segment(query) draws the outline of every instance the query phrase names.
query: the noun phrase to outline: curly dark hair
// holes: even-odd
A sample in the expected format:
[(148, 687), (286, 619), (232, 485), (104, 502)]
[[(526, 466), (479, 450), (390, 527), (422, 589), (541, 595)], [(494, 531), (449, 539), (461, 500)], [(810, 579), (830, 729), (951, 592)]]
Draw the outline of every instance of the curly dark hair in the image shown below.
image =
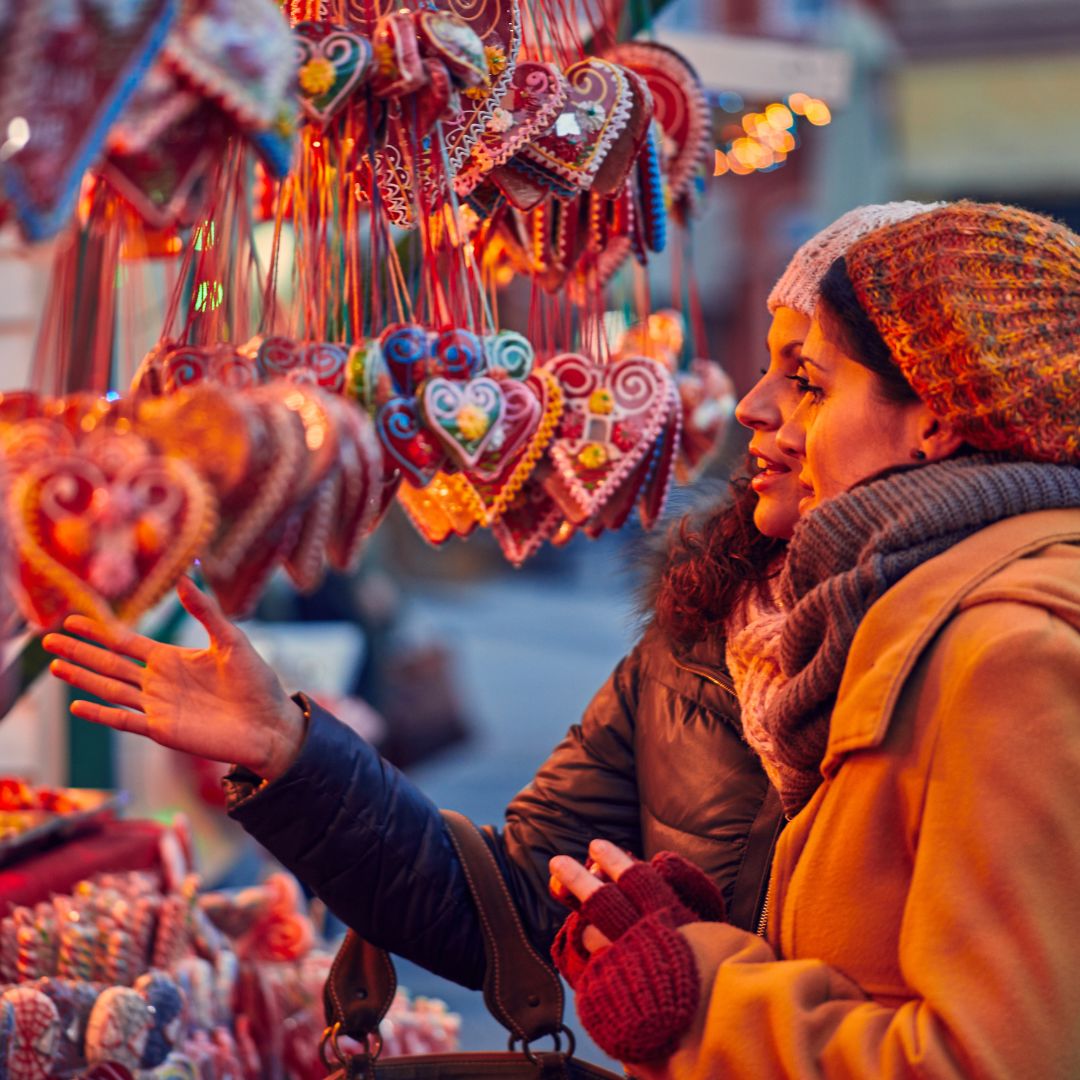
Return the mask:
[(758, 500), (745, 475), (731, 481), (731, 499), (702, 512), (686, 514), (669, 532), (665, 558), (655, 597), (655, 622), (673, 645), (684, 648), (714, 634), (722, 634), (725, 620), (737, 601), (747, 596), (747, 590), (762, 589), (775, 571), (776, 561), (786, 548), (786, 542), (760, 534), (752, 518)]

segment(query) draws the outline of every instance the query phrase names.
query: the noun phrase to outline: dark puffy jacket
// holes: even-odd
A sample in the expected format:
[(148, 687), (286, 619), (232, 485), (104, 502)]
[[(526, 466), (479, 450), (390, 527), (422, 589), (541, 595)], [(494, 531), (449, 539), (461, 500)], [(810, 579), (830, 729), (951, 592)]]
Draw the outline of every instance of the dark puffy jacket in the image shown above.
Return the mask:
[[(650, 629), (616, 669), (528, 786), (510, 803), (503, 828), (485, 830), (531, 938), (546, 952), (567, 911), (548, 897), (548, 859), (560, 852), (582, 858), (592, 837), (604, 837), (645, 858), (661, 850), (677, 851), (707, 871), (723, 889), (733, 923), (754, 929), (763, 900), (772, 848), (781, 820), (780, 805), (758, 762), (739, 735), (737, 705), (718, 642), (677, 658), (656, 629)], [(282, 777), (256, 791), (251, 778), (232, 773), (231, 815), (323, 899), (331, 911), (372, 942), (468, 987), (482, 985), (485, 955), (479, 925), (463, 873), (436, 806), (356, 734), (310, 703), (310, 723), (301, 756)]]

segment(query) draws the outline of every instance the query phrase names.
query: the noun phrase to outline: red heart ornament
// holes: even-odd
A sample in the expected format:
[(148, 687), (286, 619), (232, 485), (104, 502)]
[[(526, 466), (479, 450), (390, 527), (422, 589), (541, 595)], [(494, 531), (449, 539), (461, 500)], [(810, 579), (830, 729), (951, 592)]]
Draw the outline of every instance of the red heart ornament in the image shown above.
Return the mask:
[(335, 398), (326, 403), (337, 425), (340, 460), (340, 474), (339, 497), (328, 545), (328, 557), (331, 565), (343, 572), (354, 568), (364, 541), (378, 523), (381, 508), (382, 452), (372, 424), (367, 415), (354, 405), (341, 399)]
[(553, 468), (545, 483), (548, 491), (559, 504), (567, 518), (577, 525), (594, 517), (630, 477), (657, 438), (670, 406), (670, 376), (654, 362), (641, 358), (630, 358), (608, 364), (598, 364), (578, 354), (563, 354), (545, 365), (559, 383), (565, 399), (565, 412), (547, 455)]
[(557, 534), (563, 522), (563, 514), (555, 500), (549, 495), (540, 479), (536, 476), (525, 483), (498, 520), (492, 526), (492, 533), (508, 561), (518, 568), (538, 550), (543, 543)]
[(374, 66), (374, 55), (371, 41), (343, 26), (330, 22), (302, 21), (292, 27), (300, 104), (307, 116), (322, 129), (337, 115), (357, 89), (370, 77)]
[(9, 495), (10, 520), (19, 562), (20, 604), (27, 618), (43, 629), (53, 628), (70, 612), (79, 612), (99, 618), (135, 619), (165, 594), (204, 546), (217, 520), (213, 495), (195, 471), (185, 463), (153, 454), (143, 439), (130, 435), (115, 437), (125, 448), (117, 454), (118, 443), (110, 443), (107, 454), (92, 446), (40, 460), (16, 477)]
[(439, 440), (421, 423), (420, 412), (414, 398), (394, 397), (379, 408), (376, 414), (376, 428), (379, 439), (394, 467), (404, 470), (404, 478), (415, 487), (425, 487), (445, 461), (446, 454)]
[(652, 458), (651, 468), (638, 501), (638, 512), (643, 528), (648, 530), (653, 528), (662, 515), (668, 499), (675, 470), (675, 462), (680, 447), (682, 428), (682, 412), (678, 389), (672, 381), (668, 415)]
[(666, 170), (667, 181), (672, 199), (677, 200), (687, 193), (711, 149), (711, 118), (709, 106), (697, 74), (684, 58), (669, 48), (654, 42), (632, 41), (616, 45), (604, 55), (644, 77), (653, 97), (655, 118), (664, 133), (666, 144), (672, 148)]
[[(247, 406), (251, 458), (248, 474), (230, 499), (222, 505), (222, 525), (209, 551), (202, 561), (204, 572), (224, 587), (235, 578), (242, 579), (255, 576), (245, 565), (260, 547), (274, 548), (275, 531), (293, 506), (293, 490), (305, 471), (303, 426), (293, 412), (277, 402), (250, 400)], [(263, 559), (257, 559), (259, 572), (269, 572), (273, 567), (272, 556), (268, 567)]]
[(627, 82), (632, 99), (629, 119), (622, 131), (618, 133), (595, 174), (591, 190), (603, 196), (613, 197), (623, 188), (633, 168), (647, 136), (653, 116), (654, 106), (648, 85), (641, 76), (630, 70), (620, 67), (621, 73)]
[(547, 371), (539, 369), (521, 383), (507, 379), (503, 383), (507, 406), (503, 421), (506, 432), (503, 444), (498, 451), (485, 455), (475, 469), (465, 472), (483, 506), (483, 521), (488, 525), (499, 519), (534, 471), (553, 435), (562, 414), (563, 400), (559, 385)]
[[(629, 123), (634, 94), (623, 71), (618, 65), (594, 57), (572, 64), (565, 72), (568, 85), (567, 99), (548, 132), (532, 141), (522, 152), (522, 156), (542, 173), (576, 191), (588, 190), (612, 147)], [(556, 194), (561, 195), (561, 187), (554, 187)]]
[(466, 87), (475, 87), (488, 84), (490, 77), (490, 71), (483, 41), (468, 22), (451, 11), (419, 11), (414, 15), (416, 28), (421, 47), (425, 54), (439, 59), (447, 68), (457, 82)]
[(7, 132), (8, 140), (0, 181), (29, 239), (43, 240), (63, 226), (72, 213), (84, 172), (99, 158), (107, 132), (158, 52), (178, 8), (176, 0), (153, 0), (127, 5), (104, 4), (88, 0), (76, 0), (64, 6), (64, 15), (50, 3), (26, 3), (9, 20), (11, 38), (5, 56), (0, 117), (22, 119), (25, 128)]

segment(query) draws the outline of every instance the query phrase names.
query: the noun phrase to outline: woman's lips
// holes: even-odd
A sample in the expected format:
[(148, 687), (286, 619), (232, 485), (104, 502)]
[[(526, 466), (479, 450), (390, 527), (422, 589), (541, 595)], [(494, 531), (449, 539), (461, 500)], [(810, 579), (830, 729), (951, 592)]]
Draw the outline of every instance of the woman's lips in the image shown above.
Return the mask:
[(783, 478), (789, 475), (792, 470), (788, 467), (778, 462), (760, 456), (755, 459), (758, 470), (751, 479), (750, 486), (756, 492), (760, 493), (766, 491)]

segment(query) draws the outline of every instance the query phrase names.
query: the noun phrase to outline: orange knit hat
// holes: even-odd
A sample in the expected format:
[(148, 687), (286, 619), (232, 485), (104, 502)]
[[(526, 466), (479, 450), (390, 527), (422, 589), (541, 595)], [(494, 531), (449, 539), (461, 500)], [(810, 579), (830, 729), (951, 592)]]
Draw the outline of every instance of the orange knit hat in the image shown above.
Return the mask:
[(882, 336), (908, 382), (936, 415), (949, 421), (976, 449), (1009, 452), (1024, 459), (1080, 464), (1080, 237), (1064, 226), (1032, 212), (1004, 205), (957, 202), (879, 229), (855, 242), (844, 258), (858, 300)]

